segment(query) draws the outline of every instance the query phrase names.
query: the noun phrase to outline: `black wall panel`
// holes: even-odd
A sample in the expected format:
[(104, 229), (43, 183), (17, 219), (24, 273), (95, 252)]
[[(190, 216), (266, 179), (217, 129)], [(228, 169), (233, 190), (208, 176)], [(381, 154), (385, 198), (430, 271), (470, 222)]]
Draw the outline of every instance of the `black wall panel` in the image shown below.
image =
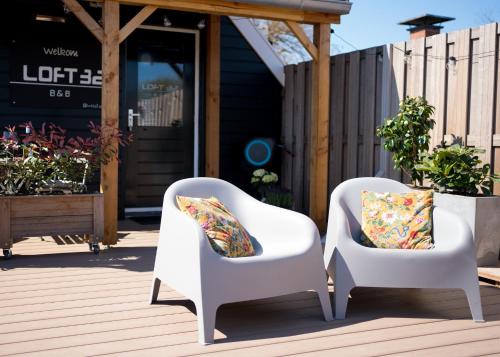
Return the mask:
[[(228, 18), (222, 18), (221, 77), (221, 177), (242, 187), (248, 187), (251, 169), (245, 165), (243, 153), (245, 143), (256, 137), (271, 137), (279, 141), (281, 117), (281, 86)], [(12, 105), (9, 90), (9, 49), (13, 40), (24, 38), (34, 39), (53, 38), (64, 38), (68, 41), (92, 43), (96, 48), (96, 56), (100, 56), (100, 46), (98, 42), (73, 15), (64, 15), (62, 4), (59, 0), (19, 0), (5, 5), (0, 13), (0, 126), (15, 125), (29, 121), (38, 127), (44, 122), (52, 122), (67, 129), (70, 135), (84, 135), (89, 121), (100, 122), (100, 111), (93, 109), (29, 108)], [(200, 173), (203, 174), (204, 159), (203, 106), (204, 88), (205, 36), (202, 30), (201, 37), (200, 130)], [(163, 14), (167, 14), (174, 25), (193, 28), (203, 15), (197, 14), (185, 14), (169, 12), (157, 12), (147, 21), (151, 23), (162, 22)], [(35, 14), (49, 14), (67, 17), (66, 24), (35, 21)], [(122, 24), (131, 18), (138, 8), (122, 7)], [(124, 76), (126, 71), (122, 70), (121, 101), (123, 101), (125, 87)], [(88, 8), (97, 20), (100, 16), (100, 8)], [(275, 160), (273, 169), (279, 172), (279, 160)], [(121, 118), (120, 122), (123, 129), (126, 124), (125, 118)], [(120, 176), (125, 174), (127, 168), (121, 167)], [(120, 111), (122, 117), (127, 111), (123, 106)], [(122, 47), (122, 53), (125, 49), (126, 42)], [(125, 59), (122, 54), (121, 63)], [(276, 159), (280, 156), (277, 151)]]
[[(252, 169), (244, 163), (244, 146), (250, 140), (256, 137), (270, 137), (278, 141), (280, 136), (281, 116), (281, 97), (282, 89), (280, 84), (228, 18), (222, 19), (221, 59), (221, 177), (244, 188), (248, 188)], [(279, 161), (280, 153), (276, 150), (273, 163), (269, 168), (279, 173)]]

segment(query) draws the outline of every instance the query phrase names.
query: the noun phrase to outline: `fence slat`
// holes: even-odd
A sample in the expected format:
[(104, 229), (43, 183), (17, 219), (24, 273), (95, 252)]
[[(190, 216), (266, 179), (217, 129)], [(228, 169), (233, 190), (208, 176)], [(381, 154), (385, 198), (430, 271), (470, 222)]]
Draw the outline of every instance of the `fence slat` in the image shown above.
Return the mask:
[(492, 143), (495, 100), (494, 96), (495, 92), (495, 78), (498, 77), (494, 75), (495, 67), (495, 60), (498, 51), (497, 46), (497, 23), (480, 26), (480, 38), (479, 49), (480, 47), (479, 64), (480, 68), (479, 73), (482, 90), (481, 105), (481, 115), (479, 119), (480, 125), (480, 145), (485, 151), (483, 158), (485, 162), (491, 162), (492, 158)]
[(371, 48), (366, 51), (365, 66), (362, 89), (363, 104), (361, 108), (361, 113), (360, 121), (364, 121), (365, 124), (363, 128), (363, 167), (361, 173), (364, 176), (372, 176), (374, 173), (374, 154), (375, 124), (375, 103), (377, 88), (376, 80), (377, 73), (376, 62), (377, 64), (376, 48)]
[(287, 66), (285, 69), (285, 79), (286, 77), (284, 92), (284, 102), (282, 126), (282, 142), (286, 149), (282, 151), (282, 161), (281, 184), (283, 188), (290, 190), (292, 189), (292, 173), (293, 157), (288, 153), (292, 151), (293, 139), (293, 126), (294, 92), (294, 80), (295, 78), (294, 73), (295, 71), (294, 66)]
[[(382, 124), (386, 118), (390, 117), (394, 113), (391, 113), (391, 108), (393, 79), (393, 71), (392, 66), (394, 49), (392, 44), (382, 47), (382, 71), (381, 76), (380, 91), (377, 96), (378, 102), (380, 102), (379, 106), (380, 110), (380, 124)], [(379, 177), (390, 177), (390, 172), (391, 162), (389, 153), (383, 149), (383, 141), (381, 139), (379, 157), (380, 157), (378, 170), (375, 175)]]
[[(494, 140), (493, 161), (492, 169), (496, 173), (500, 175), (500, 80), (497, 80), (496, 98), (495, 129), (495, 133), (494, 138), (498, 139)], [(497, 59), (496, 74), (498, 79), (500, 67), (500, 49), (497, 48)], [(499, 183), (495, 183), (494, 188), (495, 186), (494, 192), (500, 193), (500, 181)], [(497, 41), (500, 41), (500, 26), (497, 26)]]
[[(393, 45), (392, 60), (392, 76), (393, 74), (391, 89), (391, 93), (390, 116), (394, 116), (398, 111), (400, 102), (406, 95), (406, 62), (405, 58), (406, 46), (406, 42), (400, 42)], [(389, 168), (389, 178), (396, 180), (401, 180), (401, 171), (394, 169), (392, 162), (392, 153), (389, 158), (391, 158)]]
[[(312, 83), (312, 63), (307, 61), (305, 68), (305, 88), (306, 94), (304, 99), (306, 111), (305, 109), (304, 152), (304, 163), (309, 163), (310, 153), (310, 146), (311, 138), (310, 140), (311, 130), (311, 105)], [(309, 209), (309, 192), (310, 164), (304, 164), (304, 171), (303, 190), (304, 194), (303, 203), (303, 212), (307, 214)]]
[(358, 142), (358, 130), (359, 108), (359, 72), (360, 52), (351, 52), (349, 56), (348, 91), (347, 128), (347, 140), (348, 144), (347, 149), (347, 169), (346, 178), (353, 178), (357, 176)]
[(434, 118), (436, 122), (433, 130), (431, 133), (431, 147), (434, 147), (440, 144), (443, 139), (445, 131), (446, 105), (446, 98), (447, 94), (446, 89), (446, 68), (445, 63), (447, 44), (447, 34), (440, 34), (435, 36), (432, 52), (433, 60), (433, 66), (431, 76), (428, 80), (433, 83), (432, 96), (427, 98), (428, 100), (435, 108)]
[(297, 100), (294, 101), (294, 132), (293, 161), (293, 173), (292, 182), (294, 202), (297, 210), (302, 211), (304, 210), (303, 203), (304, 173), (304, 165), (305, 155), (304, 144), (305, 106), (305, 63), (302, 63), (296, 66), (295, 77), (294, 96)]
[(424, 86), (425, 82), (424, 78), (425, 50), (425, 38), (420, 38), (415, 40), (407, 42), (406, 46), (406, 50), (410, 52), (410, 59), (407, 64), (407, 95), (412, 96), (423, 96), (424, 92)]
[(338, 55), (333, 58), (333, 62), (334, 66), (333, 71), (334, 80), (332, 82), (333, 88), (330, 94), (332, 98), (331, 103), (332, 116), (330, 126), (331, 137), (330, 148), (330, 192), (339, 184), (342, 182), (342, 168), (344, 127), (345, 79), (346, 75), (345, 70), (345, 55)]
[[(467, 126), (468, 101), (469, 79), (469, 66), (470, 38), (470, 29), (462, 30), (457, 33), (456, 40), (453, 53), (448, 53), (448, 58), (455, 57), (455, 62), (448, 60), (448, 86), (449, 90), (448, 97), (448, 111), (446, 129), (446, 133), (465, 143)], [(452, 140), (448, 135), (446, 138), (447, 143)]]

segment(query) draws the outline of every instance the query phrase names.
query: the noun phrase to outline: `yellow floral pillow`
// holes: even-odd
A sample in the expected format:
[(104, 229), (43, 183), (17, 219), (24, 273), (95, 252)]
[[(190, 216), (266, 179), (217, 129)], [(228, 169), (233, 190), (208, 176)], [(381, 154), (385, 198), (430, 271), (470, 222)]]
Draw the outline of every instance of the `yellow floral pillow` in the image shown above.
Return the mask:
[(208, 238), (213, 249), (218, 253), (227, 257), (243, 257), (256, 255), (249, 235), (249, 234), (239, 222), (225, 206), (216, 198), (212, 197), (208, 199), (186, 197), (177, 195), (176, 198), (179, 209), (196, 220), (203, 228)]
[(431, 235), (432, 219), (433, 191), (428, 191), (404, 193), (403, 194), (391, 193), (381, 193), (365, 191), (361, 192), (362, 206), (362, 232), (361, 243), (366, 246), (379, 248), (414, 249), (429, 249), (434, 247)]

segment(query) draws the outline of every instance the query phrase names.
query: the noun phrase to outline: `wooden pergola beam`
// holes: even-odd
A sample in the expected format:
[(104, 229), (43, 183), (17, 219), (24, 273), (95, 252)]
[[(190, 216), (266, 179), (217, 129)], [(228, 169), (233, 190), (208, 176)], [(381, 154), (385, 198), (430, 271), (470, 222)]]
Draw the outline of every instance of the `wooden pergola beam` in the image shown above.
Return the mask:
[(340, 15), (308, 11), (297, 9), (280, 7), (267, 5), (251, 4), (218, 0), (120, 0), (120, 3), (130, 5), (151, 5), (167, 9), (190, 12), (203, 13), (225, 16), (235, 16), (266, 19), (270, 20), (287, 21), (293, 21), (301, 23), (321, 23), (336, 24), (340, 23)]
[(157, 6), (147, 5), (140, 10), (127, 24), (123, 26), (119, 33), (119, 43), (121, 43), (139, 26), (157, 9)]
[[(310, 214), (322, 232), (326, 228), (328, 165), (328, 154), (330, 43), (330, 23), (339, 23), (340, 15), (311, 12), (294, 9), (287, 9), (265, 5), (257, 5), (215, 0), (96, 0), (103, 3), (104, 29), (97, 23), (76, 0), (62, 0), (75, 15), (102, 44), (102, 103), (101, 116), (103, 135), (108, 136), (119, 128), (119, 51), (120, 43), (149, 16), (158, 8), (210, 14), (207, 47), (207, 114), (206, 131), (207, 135), (206, 160), (206, 175), (218, 177), (219, 173), (220, 125), (220, 15), (262, 18), (289, 22), (289, 26), (313, 57), (313, 80), (311, 137), (310, 184)], [(105, 225), (103, 243), (109, 245), (117, 243), (118, 185), (118, 160), (112, 160), (101, 168), (101, 191), (104, 195), (104, 219)], [(139, 5), (146, 6), (120, 30), (120, 4)], [(303, 31), (297, 23), (315, 23), (313, 45), (306, 41)], [(118, 142), (114, 141), (113, 146), (118, 151)]]
[(103, 41), (104, 33), (103, 29), (88, 13), (81, 5), (77, 0), (63, 0), (64, 3), (68, 8), (81, 22), (102, 44)]
[(298, 40), (307, 51), (313, 60), (317, 60), (318, 56), (318, 48), (314, 44), (308, 37), (301, 25), (299, 23), (291, 21), (285, 21), (285, 23), (290, 30), (296, 37)]
[(220, 155), (220, 71), (221, 31), (220, 16), (216, 15), (209, 15), (208, 20), (207, 33), (206, 68), (206, 110), (205, 133), (205, 175), (209, 177), (219, 177)]
[(316, 223), (321, 233), (326, 230), (328, 193), (328, 175), (329, 133), (329, 103), (330, 81), (330, 41), (331, 33), (329, 24), (316, 24), (314, 27), (314, 43), (318, 50), (318, 56), (316, 60), (313, 60), (312, 71), (311, 120), (310, 169), (309, 194), (309, 214)]

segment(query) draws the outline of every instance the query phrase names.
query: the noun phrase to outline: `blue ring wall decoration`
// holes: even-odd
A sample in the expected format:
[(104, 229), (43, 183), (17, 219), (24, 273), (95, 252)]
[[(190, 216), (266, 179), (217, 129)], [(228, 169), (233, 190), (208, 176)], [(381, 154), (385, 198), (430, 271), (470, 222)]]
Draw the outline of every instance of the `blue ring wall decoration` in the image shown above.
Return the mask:
[[(260, 139), (254, 139), (247, 144), (244, 151), (245, 155), (245, 159), (252, 165), (257, 167), (266, 165), (271, 160), (272, 154), (272, 149), (269, 143), (264, 140)], [(261, 145), (265, 148), (266, 152), (266, 155), (264, 159), (258, 161), (251, 157), (250, 152), (252, 148), (257, 145)]]

